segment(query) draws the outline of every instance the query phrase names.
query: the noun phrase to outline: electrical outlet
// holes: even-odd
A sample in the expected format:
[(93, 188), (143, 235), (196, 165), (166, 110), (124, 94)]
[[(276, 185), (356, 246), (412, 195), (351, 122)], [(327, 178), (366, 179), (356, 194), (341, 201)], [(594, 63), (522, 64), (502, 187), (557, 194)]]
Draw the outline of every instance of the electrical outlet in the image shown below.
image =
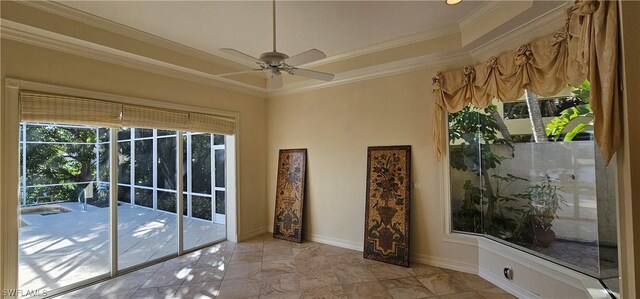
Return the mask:
[(503, 270), (504, 277), (510, 280), (513, 280), (513, 269), (509, 267), (505, 267)]

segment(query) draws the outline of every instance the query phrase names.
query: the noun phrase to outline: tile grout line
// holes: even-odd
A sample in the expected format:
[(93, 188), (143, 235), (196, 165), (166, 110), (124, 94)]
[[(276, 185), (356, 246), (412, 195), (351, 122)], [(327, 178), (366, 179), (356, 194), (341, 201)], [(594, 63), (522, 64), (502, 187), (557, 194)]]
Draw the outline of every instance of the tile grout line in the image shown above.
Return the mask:
[[(149, 278), (139, 285), (137, 289), (128, 297), (129, 299), (139, 291), (145, 283), (151, 279), (155, 273), (159, 271), (159, 270), (167, 261), (164, 262), (160, 264), (160, 266), (156, 267), (158, 268), (154, 270), (149, 277)], [(154, 266), (156, 265), (151, 265), (148, 267)], [(132, 272), (130, 273), (135, 273), (136, 271)], [(143, 267), (142, 269), (144, 269)]]

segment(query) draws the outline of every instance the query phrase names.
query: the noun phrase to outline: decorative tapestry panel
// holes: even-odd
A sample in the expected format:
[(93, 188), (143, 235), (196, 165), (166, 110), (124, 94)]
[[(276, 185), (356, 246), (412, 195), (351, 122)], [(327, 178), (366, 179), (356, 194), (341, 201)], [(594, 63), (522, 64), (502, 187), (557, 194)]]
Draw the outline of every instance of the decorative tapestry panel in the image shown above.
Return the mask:
[(364, 249), (364, 257), (369, 259), (409, 267), (409, 236), (410, 194), (411, 176), (410, 172), (411, 146), (383, 146), (381, 147), (369, 147), (367, 159), (367, 182), (366, 199)]
[(302, 227), (303, 209), (305, 186), (306, 163), (307, 149), (289, 149), (279, 151), (278, 169), (276, 193), (276, 198), (273, 237), (296, 242), (302, 242)]

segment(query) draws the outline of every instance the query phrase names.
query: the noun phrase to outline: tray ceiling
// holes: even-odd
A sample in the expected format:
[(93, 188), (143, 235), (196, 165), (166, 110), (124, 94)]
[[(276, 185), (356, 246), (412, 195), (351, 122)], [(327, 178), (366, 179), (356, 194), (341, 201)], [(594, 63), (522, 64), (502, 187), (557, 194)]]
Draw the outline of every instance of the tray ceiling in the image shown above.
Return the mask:
[(328, 58), (303, 66), (314, 70), (336, 74), (333, 81), (307, 80), (285, 74), (283, 89), (267, 90), (265, 74), (259, 73), (225, 76), (252, 67), (218, 50), (222, 48), (233, 48), (253, 56), (272, 50), (271, 1), (23, 1), (3, 3), (10, 13), (3, 13), (3, 37), (74, 54), (125, 65), (193, 81), (250, 93), (267, 94), (297, 92), (423, 68), (488, 58), (502, 51), (510, 50), (518, 44), (557, 30), (564, 22), (564, 10), (571, 2), (566, 0), (550, 1), (482, 1), (466, 0), (455, 6), (445, 5), (444, 0), (432, 1), (351, 1), (279, 0), (277, 4), (277, 50), (291, 56), (314, 47), (324, 51)]
[[(450, 6), (441, 1), (287, 1), (277, 2), (277, 50), (292, 55), (313, 48), (323, 50), (328, 57), (365, 48), (405, 36), (453, 26), (483, 2), (467, 0), (458, 5)], [(255, 56), (271, 50), (272, 37), (271, 20), (271, 1), (59, 1), (58, 3), (209, 53), (219, 55), (218, 48), (231, 47)]]

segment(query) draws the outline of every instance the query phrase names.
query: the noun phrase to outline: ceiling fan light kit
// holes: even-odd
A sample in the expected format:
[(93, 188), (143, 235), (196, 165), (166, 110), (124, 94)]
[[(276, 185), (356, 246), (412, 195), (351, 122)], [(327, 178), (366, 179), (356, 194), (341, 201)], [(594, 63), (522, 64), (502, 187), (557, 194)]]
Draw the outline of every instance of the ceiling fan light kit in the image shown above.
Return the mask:
[(445, 3), (449, 5), (454, 5), (459, 3), (463, 1), (461, 0), (445, 0)]
[(329, 81), (335, 78), (333, 74), (326, 73), (304, 69), (297, 68), (296, 65), (301, 65), (326, 58), (326, 55), (321, 51), (317, 49), (311, 49), (291, 57), (276, 50), (276, 21), (275, 0), (272, 1), (273, 19), (273, 51), (262, 53), (258, 59), (254, 57), (231, 48), (222, 48), (221, 51), (234, 56), (248, 62), (256, 63), (259, 68), (246, 71), (224, 74), (219, 76), (228, 76), (259, 71), (267, 74), (267, 89), (276, 89), (283, 86), (282, 73), (314, 79)]

